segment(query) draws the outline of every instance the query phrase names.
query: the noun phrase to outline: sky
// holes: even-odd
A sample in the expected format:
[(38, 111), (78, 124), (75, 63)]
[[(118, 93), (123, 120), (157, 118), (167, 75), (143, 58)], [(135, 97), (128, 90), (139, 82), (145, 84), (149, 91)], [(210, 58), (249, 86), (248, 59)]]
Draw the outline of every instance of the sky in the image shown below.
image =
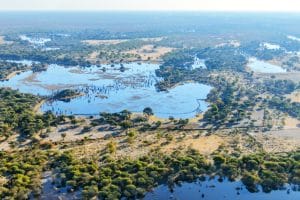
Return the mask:
[(0, 10), (68, 10), (72, 11), (77, 10), (103, 10), (107, 11), (114, 10), (132, 10), (136, 11), (153, 10), (179, 11), (182, 10), (187, 11), (191, 10), (192, 11), (265, 11), (300, 12), (300, 0), (0, 0)]

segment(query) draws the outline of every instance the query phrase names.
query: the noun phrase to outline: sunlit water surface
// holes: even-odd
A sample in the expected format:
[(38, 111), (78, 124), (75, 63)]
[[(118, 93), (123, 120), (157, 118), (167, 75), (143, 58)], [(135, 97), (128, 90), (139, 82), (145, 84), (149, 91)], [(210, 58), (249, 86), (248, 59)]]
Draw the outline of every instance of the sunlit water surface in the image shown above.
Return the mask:
[(155, 74), (155, 70), (160, 67), (156, 64), (142, 64), (132, 63), (130, 64), (124, 64), (125, 71), (121, 72), (119, 64), (113, 67), (109, 65), (102, 65), (101, 67), (93, 66), (89, 68), (71, 67), (67, 68), (57, 65), (50, 65), (46, 71), (35, 73), (31, 71), (24, 72), (15, 76), (8, 81), (1, 82), (0, 86), (13, 88), (22, 92), (43, 95), (51, 95), (60, 90), (68, 88), (76, 89), (84, 95), (70, 100), (69, 102), (55, 100), (44, 103), (41, 107), (42, 111), (50, 110), (57, 114), (97, 115), (101, 112), (118, 112), (126, 109), (135, 112), (141, 112), (146, 107), (151, 107), (157, 116), (166, 118), (170, 116), (178, 118), (185, 118), (194, 117), (195, 115), (208, 109), (208, 104), (204, 101), (211, 89), (210, 86), (192, 82), (175, 86), (167, 91), (160, 92), (156, 90), (155, 85), (160, 79)]

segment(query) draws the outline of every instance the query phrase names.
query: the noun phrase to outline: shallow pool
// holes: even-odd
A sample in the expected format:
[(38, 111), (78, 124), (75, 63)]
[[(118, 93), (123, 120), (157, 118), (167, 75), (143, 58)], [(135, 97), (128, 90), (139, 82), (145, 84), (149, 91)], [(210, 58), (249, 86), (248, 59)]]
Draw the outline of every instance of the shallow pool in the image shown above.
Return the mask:
[(147, 200), (175, 199), (180, 200), (197, 200), (201, 199), (212, 200), (275, 200), (300, 200), (300, 191), (293, 191), (291, 186), (287, 186), (286, 189), (281, 190), (273, 191), (269, 193), (260, 192), (256, 193), (251, 193), (245, 188), (241, 182), (230, 182), (226, 180), (222, 182), (218, 182), (217, 179), (213, 179), (202, 182), (198, 181), (193, 183), (184, 183), (180, 186), (176, 185), (172, 193), (167, 185), (160, 185), (151, 192), (147, 193), (144, 199)]
[(97, 115), (101, 112), (118, 112), (126, 109), (135, 112), (141, 112), (146, 107), (151, 107), (157, 116), (165, 118), (172, 116), (176, 118), (187, 118), (194, 117), (197, 113), (208, 110), (208, 105), (204, 100), (211, 89), (210, 86), (192, 82), (178, 85), (166, 92), (160, 92), (156, 90), (155, 85), (160, 79), (155, 74), (155, 70), (160, 67), (156, 64), (142, 64), (132, 63), (130, 64), (124, 64), (121, 71), (121, 65), (112, 66), (108, 65), (102, 65), (101, 67), (93, 66), (89, 68), (72, 67), (67, 68), (57, 65), (50, 65), (46, 71), (35, 73), (28, 71), (15, 76), (8, 81), (1, 82), (0, 86), (5, 87), (10, 87), (14, 89), (18, 89), (22, 92), (43, 95), (51, 95), (60, 90), (70, 88), (76, 89), (84, 95), (70, 100), (69, 102), (61, 101), (48, 101), (41, 106), (42, 111), (50, 110), (57, 114), (93, 115)]
[(282, 67), (262, 61), (252, 57), (252, 58), (249, 59), (249, 63), (248, 65), (252, 71), (262, 73), (285, 73), (286, 71), (287, 70), (282, 68)]

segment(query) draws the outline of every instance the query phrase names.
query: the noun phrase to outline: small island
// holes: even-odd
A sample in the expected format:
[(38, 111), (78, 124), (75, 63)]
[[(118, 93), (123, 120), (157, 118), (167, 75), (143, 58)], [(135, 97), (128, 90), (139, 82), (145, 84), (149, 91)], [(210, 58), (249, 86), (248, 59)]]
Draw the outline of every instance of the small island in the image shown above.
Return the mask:
[(76, 90), (70, 89), (65, 89), (60, 91), (59, 91), (53, 95), (51, 99), (54, 100), (64, 101), (67, 102), (74, 98), (81, 96), (85, 95), (84, 94)]

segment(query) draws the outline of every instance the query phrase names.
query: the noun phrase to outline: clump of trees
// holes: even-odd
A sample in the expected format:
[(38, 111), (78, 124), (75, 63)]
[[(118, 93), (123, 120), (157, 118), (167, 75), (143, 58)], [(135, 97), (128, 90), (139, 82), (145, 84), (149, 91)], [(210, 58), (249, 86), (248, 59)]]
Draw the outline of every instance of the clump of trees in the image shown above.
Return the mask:
[(41, 175), (43, 168), (48, 160), (48, 156), (45, 152), (37, 150), (31, 151), (9, 152), (0, 151), (0, 178), (3, 182), (0, 181), (0, 199), (28, 199), (32, 197), (38, 198), (41, 194)]
[(294, 91), (298, 88), (299, 88), (299, 84), (297, 84), (294, 82), (290, 80), (275, 80), (272, 79), (264, 81), (262, 86), (265, 90), (266, 91), (278, 96), (292, 93)]
[(267, 103), (270, 108), (276, 109), (284, 113), (286, 113), (292, 117), (300, 119), (300, 103), (296, 102), (292, 102), (284, 97), (279, 97), (275, 96), (270, 99), (266, 100)]
[(82, 94), (78, 91), (73, 89), (65, 89), (60, 91), (59, 91), (54, 94), (53, 93), (52, 99), (56, 100), (65, 101), (67, 102), (71, 100), (70, 99), (74, 98), (81, 95)]
[(30, 137), (34, 134), (48, 127), (56, 125), (62, 119), (56, 117), (50, 112), (46, 112), (42, 114), (36, 114), (33, 110), (34, 105), (41, 100), (37, 97), (29, 94), (23, 94), (13, 90), (2, 88), (0, 88), (0, 136), (4, 136), (6, 137), (10, 135), (14, 132), (18, 133), (23, 137)]
[(201, 49), (197, 52), (197, 57), (203, 59), (207, 60), (206, 61), (205, 63), (208, 70), (231, 70), (241, 72), (243, 72), (248, 61), (244, 55), (234, 47), (225, 45), (225, 46), (213, 48), (209, 48)]
[[(265, 192), (282, 188), (285, 183), (291, 183), (299, 185), (300, 176), (299, 172), (300, 168), (300, 152), (295, 152), (284, 154), (273, 154), (259, 153), (246, 155), (242, 156), (238, 155), (230, 155), (222, 153), (215, 153), (212, 158), (212, 162), (194, 150), (190, 149), (184, 152), (176, 151), (170, 155), (163, 154), (157, 151), (136, 159), (125, 158), (117, 159), (109, 155), (115, 151), (108, 151), (108, 153), (100, 158), (101, 162), (98, 165), (95, 161), (89, 160), (78, 160), (67, 152), (60, 154), (55, 160), (52, 167), (59, 170), (57, 174), (57, 186), (62, 187), (67, 187), (69, 191), (82, 190), (83, 197), (87, 199), (97, 197), (101, 199), (142, 198), (147, 191), (160, 184), (167, 184), (172, 187), (175, 184), (181, 181), (194, 181), (201, 177), (208, 175), (217, 175), (222, 178), (226, 177), (230, 180), (238, 180), (241, 176), (241, 180), (250, 192), (257, 192), (260, 184)], [(115, 149), (114, 143), (110, 142), (108, 146), (109, 149)]]

